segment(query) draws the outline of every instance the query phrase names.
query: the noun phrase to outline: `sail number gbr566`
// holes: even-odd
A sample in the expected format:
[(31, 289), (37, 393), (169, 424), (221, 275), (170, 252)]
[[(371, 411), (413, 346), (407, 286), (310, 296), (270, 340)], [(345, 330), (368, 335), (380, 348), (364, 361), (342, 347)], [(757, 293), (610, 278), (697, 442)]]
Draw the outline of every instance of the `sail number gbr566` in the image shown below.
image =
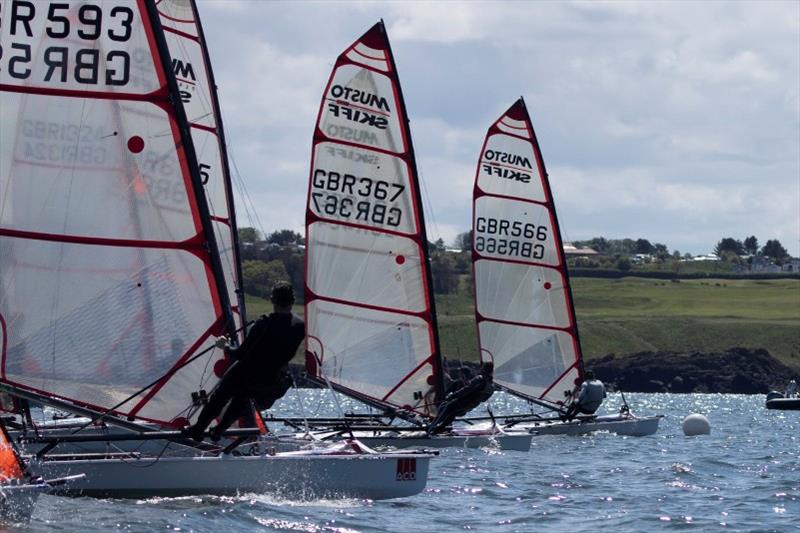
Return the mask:
[(317, 168), (313, 172), (311, 199), (313, 210), (318, 214), (350, 222), (371, 224), (394, 227), (400, 226), (403, 218), (403, 210), (398, 205), (393, 205), (405, 190), (405, 185), (351, 174)]
[(512, 221), (505, 219), (479, 216), (475, 220), (475, 250), (480, 253), (506, 256), (512, 258), (537, 259), (543, 259), (545, 252), (545, 243), (548, 237), (548, 227), (541, 225), (537, 226), (532, 223), (524, 223), (518, 220)]

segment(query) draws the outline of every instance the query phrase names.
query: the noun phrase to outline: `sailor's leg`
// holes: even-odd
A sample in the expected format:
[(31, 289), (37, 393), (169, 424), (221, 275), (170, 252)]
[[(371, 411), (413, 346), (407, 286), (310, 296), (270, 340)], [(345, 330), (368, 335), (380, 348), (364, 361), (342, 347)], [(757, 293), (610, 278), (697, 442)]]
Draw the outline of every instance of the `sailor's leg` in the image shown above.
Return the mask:
[(197, 420), (188, 430), (189, 435), (194, 438), (200, 438), (211, 421), (216, 418), (228, 402), (233, 397), (234, 388), (230, 380), (224, 379), (220, 381), (219, 385), (210, 396), (207, 403), (203, 408), (198, 416)]
[(250, 406), (250, 401), (248, 396), (236, 395), (230, 401), (218, 424), (212, 429), (212, 438), (221, 436), (223, 432), (229, 428), (237, 419), (249, 412)]

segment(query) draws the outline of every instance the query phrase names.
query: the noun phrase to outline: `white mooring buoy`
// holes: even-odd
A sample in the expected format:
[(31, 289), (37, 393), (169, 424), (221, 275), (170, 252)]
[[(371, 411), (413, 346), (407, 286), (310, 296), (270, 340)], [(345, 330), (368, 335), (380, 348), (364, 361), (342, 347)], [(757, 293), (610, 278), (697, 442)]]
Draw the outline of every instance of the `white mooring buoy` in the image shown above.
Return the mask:
[(682, 423), (682, 428), (685, 435), (690, 436), (705, 435), (710, 434), (711, 428), (707, 417), (701, 414), (694, 413), (685, 417)]

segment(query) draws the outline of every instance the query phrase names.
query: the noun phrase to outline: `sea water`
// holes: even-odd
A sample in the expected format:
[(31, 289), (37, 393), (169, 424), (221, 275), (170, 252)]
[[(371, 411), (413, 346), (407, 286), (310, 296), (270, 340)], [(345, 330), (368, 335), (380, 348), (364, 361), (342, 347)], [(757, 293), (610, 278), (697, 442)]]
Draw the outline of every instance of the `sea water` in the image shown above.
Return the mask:
[[(623, 437), (603, 432), (589, 436), (534, 436), (530, 452), (499, 451), (495, 449), (445, 449), (432, 461), (427, 489), (417, 496), (389, 501), (329, 500), (303, 502), (256, 494), (222, 497), (212, 496), (134, 500), (54, 497), (45, 494), (39, 501), (30, 524), (19, 530), (46, 531), (194, 531), (205, 532), (270, 530), (310, 532), (403, 531), (596, 531), (602, 528), (631, 531), (670, 530), (800, 531), (800, 411), (766, 411), (763, 396), (690, 394), (628, 394), (627, 401), (638, 415), (665, 414), (656, 435), (645, 437)], [(353, 405), (336, 405), (328, 391), (304, 390), (283, 399), (279, 409), (285, 414), (330, 415)], [(697, 412), (709, 417), (711, 435), (685, 438), (680, 427), (685, 415)], [(493, 412), (524, 411), (530, 409), (517, 399), (498, 393), (491, 402)], [(603, 408), (612, 413), (621, 405), (621, 396), (611, 394)]]

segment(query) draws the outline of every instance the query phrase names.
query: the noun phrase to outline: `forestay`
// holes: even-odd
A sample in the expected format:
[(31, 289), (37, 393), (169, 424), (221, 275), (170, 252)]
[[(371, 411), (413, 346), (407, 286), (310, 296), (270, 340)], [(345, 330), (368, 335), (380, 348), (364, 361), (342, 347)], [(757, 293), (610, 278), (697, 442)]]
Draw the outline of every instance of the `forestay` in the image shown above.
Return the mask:
[(565, 401), (565, 391), (572, 391), (582, 371), (581, 354), (562, 245), (551, 190), (535, 134), (522, 98), (489, 128), (480, 157), (476, 174), (473, 205), (473, 264), (476, 298), (476, 314), (482, 360), (495, 362), (495, 383), (509, 391), (528, 398), (557, 403)]
[[(211, 344), (209, 336), (233, 329), (226, 279), (234, 279), (235, 259), (218, 260), (215, 230), (228, 253), (233, 225), (222, 164), (220, 128), (198, 27), (182, 22), (184, 2), (160, 2), (158, 12), (152, 0), (86, 0), (51, 3), (15, 0), (0, 2), (0, 87), (3, 104), (0, 109), (0, 348), (2, 356), (1, 380), (12, 385), (105, 411)], [(213, 387), (212, 351), (161, 381), (146, 397), (139, 396), (119, 407), (118, 413), (165, 424), (181, 425), (192, 391)], [(178, 89), (173, 69), (181, 71), (184, 88)], [(167, 39), (159, 21), (170, 18)], [(186, 52), (170, 60), (170, 52), (181, 48)], [(190, 78), (192, 68), (196, 79), (192, 98)], [(201, 163), (196, 157), (193, 139), (200, 147)], [(191, 136), (184, 108), (191, 114)], [(213, 205), (214, 223), (209, 216), (209, 204)]]
[(395, 65), (383, 23), (378, 23), (338, 57), (323, 96), (313, 140), (307, 212), (307, 257), (306, 274), (307, 368), (310, 374), (354, 395), (386, 407), (402, 408), (432, 417), (443, 386), (431, 291), (425, 232), (411, 138)]

